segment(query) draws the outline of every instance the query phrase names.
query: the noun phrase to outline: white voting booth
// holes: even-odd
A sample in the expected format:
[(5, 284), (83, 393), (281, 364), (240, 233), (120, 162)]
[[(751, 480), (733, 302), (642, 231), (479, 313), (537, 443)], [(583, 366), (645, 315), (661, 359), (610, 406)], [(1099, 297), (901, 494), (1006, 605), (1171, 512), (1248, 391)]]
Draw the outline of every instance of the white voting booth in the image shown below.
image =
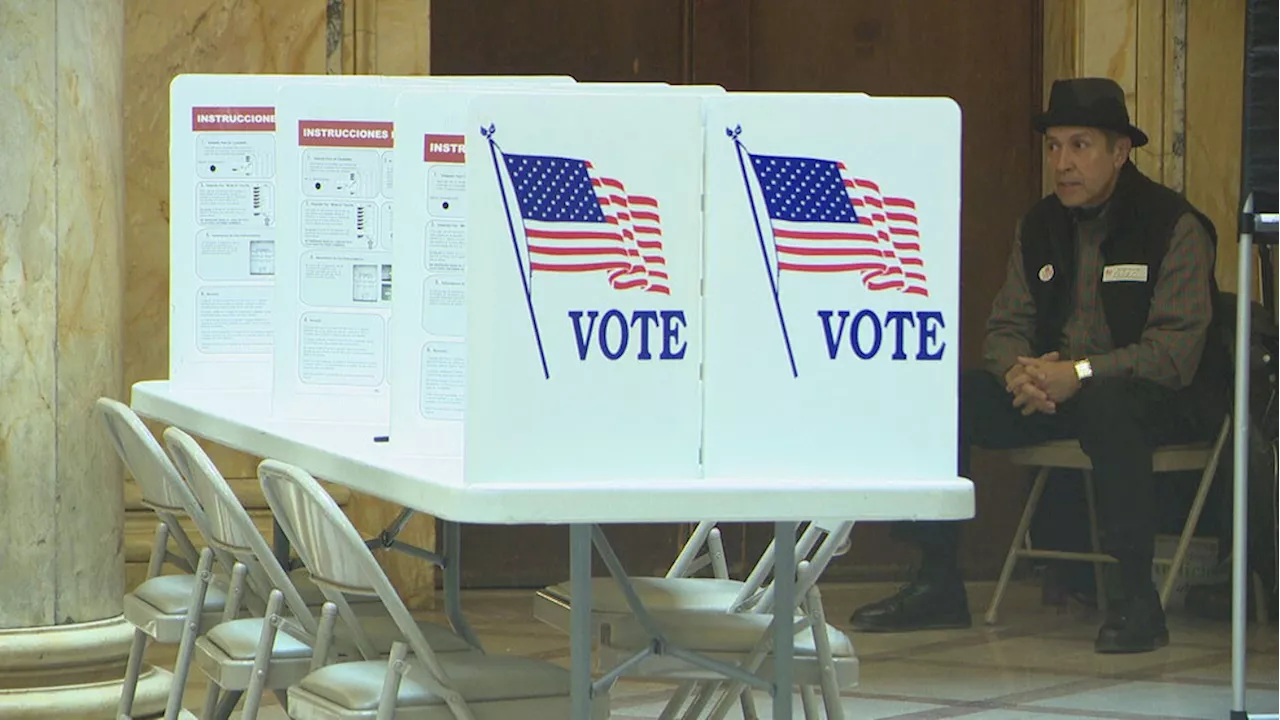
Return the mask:
[(946, 477), (955, 475), (958, 346), (959, 110), (947, 99), (828, 94), (728, 93), (717, 87), (573, 82), (572, 78), (431, 78), (248, 76), (181, 76), (172, 88), (171, 376), (176, 388), (269, 391), (271, 417), (379, 428), (398, 453), (462, 459), (459, 482), (606, 482), (610, 479)]
[[(138, 412), (235, 449), (296, 464), (313, 474), (445, 520), (445, 552), (457, 545), (457, 522), (570, 524), (573, 718), (586, 718), (592, 687), (589, 666), (592, 526), (619, 522), (690, 522), (710, 514), (727, 521), (774, 522), (779, 542), (789, 545), (800, 521), (970, 517), (973, 488), (956, 477), (960, 117), (956, 104), (944, 99), (724, 92), (720, 87), (576, 83), (570, 78), (452, 78), (183, 76), (173, 83), (171, 129), (171, 382), (135, 385)], [(776, 556), (776, 619), (795, 608), (795, 557)], [(791, 633), (779, 620), (772, 635), (776, 688), (790, 687)], [(459, 574), (453, 561), (445, 564), (446, 604), (455, 618)], [(790, 692), (775, 692), (774, 716), (790, 716)]]
[[(467, 139), (470, 105), (479, 95), (509, 93), (510, 88), (491, 86), (421, 88), (399, 94), (394, 119), (404, 141), (396, 149), (398, 182), (405, 196), (426, 200), (404, 206), (396, 220), (396, 232), (405, 237), (421, 237), (421, 242), (399, 243), (392, 256), (399, 277), (393, 322), (392, 357), (396, 389), (391, 401), (392, 446), (409, 453), (461, 456), (466, 413), (468, 310), (466, 287), (467, 251)], [(719, 86), (670, 86), (663, 83), (586, 83), (539, 87), (540, 98), (552, 94), (633, 95), (637, 93), (704, 96), (724, 93)], [(482, 134), (479, 149), (489, 164), (481, 168), (478, 182), (495, 182), (490, 144)], [(482, 305), (470, 322), (482, 322)], [(505, 218), (504, 207), (490, 210)], [(531, 281), (538, 274), (527, 268)]]
[(863, 95), (730, 94), (707, 101), (705, 261), (704, 475), (712, 477), (943, 477), (956, 473), (959, 288), (960, 111), (954, 101), (934, 98), (874, 98)]
[[(367, 217), (368, 199), (358, 204), (340, 195), (324, 199), (324, 187), (308, 196), (294, 182), (282, 185), (280, 172), (298, 174), (296, 164), (282, 166), (280, 154), (288, 144), (296, 151), (299, 136), (296, 127), (288, 132), (276, 114), (282, 88), (289, 87), (304, 104), (344, 94), (342, 88), (353, 88), (356, 94), (376, 86), (387, 88), (376, 97), (393, 96), (403, 88), (454, 83), (469, 85), (575, 84), (570, 77), (413, 77), (199, 74), (177, 75), (170, 86), (170, 378), (176, 387), (234, 390), (271, 390), (276, 325), (276, 253), (283, 207), (304, 211), (310, 240), (317, 248), (340, 249), (357, 242), (353, 236), (390, 244), (390, 237), (373, 238), (383, 218)], [(299, 228), (304, 218), (290, 214), (282, 220)], [(353, 238), (348, 244), (338, 240), (349, 224)], [(389, 180), (393, 177), (388, 163), (378, 169)], [(389, 195), (382, 208), (390, 218)], [(293, 229), (284, 242), (297, 240)], [(326, 90), (297, 90), (321, 86)]]
[[(389, 423), (391, 370), (390, 363), (395, 199), (394, 104), (399, 90), (429, 85), (512, 84), (523, 81), (500, 78), (395, 78), (371, 77), (317, 90), (304, 84), (285, 84), (278, 90), (282, 131), (279, 203), (289, 211), (281, 215), (275, 295), (273, 414), (294, 419)], [(522, 82), (543, 83), (542, 78), (530, 78)]]
[(701, 340), (700, 274), (702, 131), (700, 97), (657, 94), (642, 101), (622, 95), (567, 95), (553, 100), (530, 94), (487, 94), (473, 99), (468, 114), (468, 204), (472, 214), (468, 222), (467, 428), (464, 454), (467, 479), (529, 477), (530, 481), (582, 481), (608, 477), (697, 477)]
[(278, 88), (282, 82), (309, 86), (337, 84), (338, 79), (321, 76), (227, 75), (179, 75), (170, 87), (170, 380), (179, 386), (218, 389), (271, 389), (275, 246), (279, 225), (279, 126), (276, 110)]

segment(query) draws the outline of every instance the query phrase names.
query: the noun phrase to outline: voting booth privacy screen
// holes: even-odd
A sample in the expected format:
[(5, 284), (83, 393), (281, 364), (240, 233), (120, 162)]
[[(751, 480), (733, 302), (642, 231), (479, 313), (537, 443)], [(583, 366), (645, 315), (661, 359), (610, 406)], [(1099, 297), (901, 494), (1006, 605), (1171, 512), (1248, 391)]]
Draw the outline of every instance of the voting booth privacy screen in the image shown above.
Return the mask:
[(956, 476), (961, 111), (947, 98), (879, 98), (858, 94), (728, 93), (716, 86), (575, 82), (569, 77), (435, 77), (429, 78), (185, 75), (171, 84), (171, 276), (170, 381), (178, 392), (243, 393), (281, 422), (334, 424), (388, 443), (403, 455), (455, 459), (463, 483), (607, 483), (612, 480), (734, 478), (940, 478)]

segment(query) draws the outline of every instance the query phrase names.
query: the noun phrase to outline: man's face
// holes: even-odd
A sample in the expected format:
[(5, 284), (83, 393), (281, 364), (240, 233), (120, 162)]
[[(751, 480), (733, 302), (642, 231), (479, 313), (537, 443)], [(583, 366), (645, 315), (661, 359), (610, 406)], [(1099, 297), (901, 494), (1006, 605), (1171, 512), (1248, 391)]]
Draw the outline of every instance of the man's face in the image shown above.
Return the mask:
[(1045, 131), (1046, 158), (1054, 173), (1056, 194), (1065, 207), (1089, 207), (1097, 205), (1109, 198), (1121, 169), (1126, 161), (1131, 145), (1131, 139), (1121, 136), (1109, 148), (1106, 134), (1099, 129), (1084, 127), (1050, 127)]

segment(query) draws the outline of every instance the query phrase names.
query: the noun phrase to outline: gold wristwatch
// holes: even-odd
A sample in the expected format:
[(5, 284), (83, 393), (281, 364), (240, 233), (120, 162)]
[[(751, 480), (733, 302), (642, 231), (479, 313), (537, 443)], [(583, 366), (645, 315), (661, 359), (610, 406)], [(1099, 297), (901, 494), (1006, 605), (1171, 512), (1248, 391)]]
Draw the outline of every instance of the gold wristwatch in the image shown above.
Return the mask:
[(1091, 362), (1088, 357), (1074, 362), (1074, 370), (1078, 383), (1082, 385), (1087, 380), (1093, 376), (1093, 370)]

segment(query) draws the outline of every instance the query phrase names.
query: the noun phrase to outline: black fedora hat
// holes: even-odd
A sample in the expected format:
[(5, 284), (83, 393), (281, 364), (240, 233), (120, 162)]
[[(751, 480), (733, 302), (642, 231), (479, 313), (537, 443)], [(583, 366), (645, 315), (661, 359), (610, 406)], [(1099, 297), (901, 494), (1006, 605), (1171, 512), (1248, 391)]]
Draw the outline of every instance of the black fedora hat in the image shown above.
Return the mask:
[(1048, 110), (1034, 117), (1032, 126), (1042, 134), (1048, 127), (1061, 126), (1073, 126), (1092, 127), (1114, 131), (1130, 137), (1133, 147), (1141, 147), (1148, 142), (1148, 136), (1130, 122), (1123, 91), (1115, 81), (1107, 78), (1078, 78), (1056, 81), (1052, 85)]

